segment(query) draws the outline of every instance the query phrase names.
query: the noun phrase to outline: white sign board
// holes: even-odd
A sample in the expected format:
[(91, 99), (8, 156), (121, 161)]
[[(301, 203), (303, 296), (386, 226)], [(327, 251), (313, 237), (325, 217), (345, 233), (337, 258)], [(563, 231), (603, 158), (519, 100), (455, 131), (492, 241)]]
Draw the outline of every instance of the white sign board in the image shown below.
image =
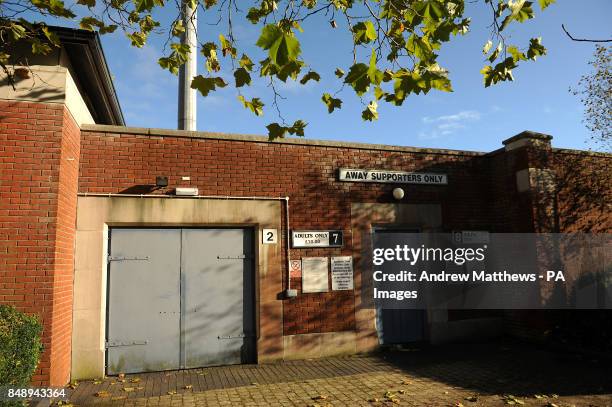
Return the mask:
[(462, 243), (467, 244), (478, 244), (489, 243), (489, 231), (462, 231), (461, 234), (462, 239)]
[(352, 256), (341, 256), (339, 257), (331, 257), (331, 264), (332, 290), (353, 290), (353, 261)]
[(325, 292), (329, 291), (328, 280), (328, 257), (306, 257), (302, 259), (302, 293), (310, 293)]
[(277, 229), (263, 229), (262, 238), (262, 243), (265, 244), (276, 244), (277, 242), (278, 234)]
[(339, 168), (339, 180), (349, 182), (391, 183), (420, 184), (446, 185), (448, 182), (446, 174), (424, 173), (416, 173), (399, 171), (377, 170), (361, 169)]
[(340, 230), (326, 230), (324, 231), (292, 231), (292, 247), (295, 248), (322, 247), (343, 247), (343, 232)]

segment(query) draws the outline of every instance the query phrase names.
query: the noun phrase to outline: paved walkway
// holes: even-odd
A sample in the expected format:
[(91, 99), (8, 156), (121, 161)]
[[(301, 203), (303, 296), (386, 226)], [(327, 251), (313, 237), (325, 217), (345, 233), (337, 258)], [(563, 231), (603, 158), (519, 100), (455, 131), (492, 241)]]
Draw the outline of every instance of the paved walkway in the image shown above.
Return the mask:
[(612, 406), (612, 368), (608, 362), (552, 353), (531, 347), (519, 345), (486, 344), (482, 345), (457, 345), (423, 350), (387, 352), (379, 355), (282, 362), (273, 364), (220, 367), (111, 377), (102, 380), (82, 382), (70, 392), (70, 401), (77, 406), (103, 405), (122, 406), (391, 406), (501, 406), (514, 405), (537, 406)]

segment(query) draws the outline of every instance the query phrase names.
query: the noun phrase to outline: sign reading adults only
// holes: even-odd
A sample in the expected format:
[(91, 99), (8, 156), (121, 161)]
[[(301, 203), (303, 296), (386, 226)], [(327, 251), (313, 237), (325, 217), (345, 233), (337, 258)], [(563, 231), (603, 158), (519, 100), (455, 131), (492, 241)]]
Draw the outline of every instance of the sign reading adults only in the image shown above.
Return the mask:
[(486, 242), (457, 241), (452, 234), (434, 233), (395, 233), (374, 233), (370, 270), (365, 271), (362, 287), (362, 298), (368, 299), (368, 306), (375, 308), (410, 309), (612, 309), (612, 266), (609, 254), (612, 250), (612, 234), (544, 234), (490, 233)]
[(447, 174), (423, 173), (404, 172), (400, 171), (378, 170), (339, 168), (339, 181), (356, 182), (385, 183), (427, 184), (434, 185), (448, 185)]

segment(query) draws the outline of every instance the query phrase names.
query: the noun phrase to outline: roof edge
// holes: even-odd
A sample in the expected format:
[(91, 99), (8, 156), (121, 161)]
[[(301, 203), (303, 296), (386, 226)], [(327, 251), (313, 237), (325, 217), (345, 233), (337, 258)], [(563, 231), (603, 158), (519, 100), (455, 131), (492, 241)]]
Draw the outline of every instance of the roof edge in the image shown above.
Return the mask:
[(278, 144), (313, 146), (339, 148), (347, 148), (367, 150), (393, 151), (447, 155), (480, 156), (487, 154), (483, 152), (458, 150), (428, 148), (410, 147), (363, 143), (308, 139), (288, 138), (271, 141), (266, 136), (194, 131), (179, 130), (152, 128), (144, 128), (120, 126), (102, 125), (83, 125), (81, 130), (92, 132), (116, 134), (124, 134), (157, 137), (170, 137), (238, 141)]

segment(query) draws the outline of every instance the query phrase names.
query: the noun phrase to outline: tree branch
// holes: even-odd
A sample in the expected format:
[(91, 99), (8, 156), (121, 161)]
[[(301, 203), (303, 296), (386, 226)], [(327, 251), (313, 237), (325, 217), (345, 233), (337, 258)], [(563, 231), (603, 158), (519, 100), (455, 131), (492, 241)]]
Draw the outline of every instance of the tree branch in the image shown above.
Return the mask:
[(612, 42), (612, 39), (601, 40), (585, 39), (574, 38), (566, 29), (564, 25), (562, 24), (561, 26), (566, 35), (572, 40), (578, 42), (590, 42), (599, 43)]

